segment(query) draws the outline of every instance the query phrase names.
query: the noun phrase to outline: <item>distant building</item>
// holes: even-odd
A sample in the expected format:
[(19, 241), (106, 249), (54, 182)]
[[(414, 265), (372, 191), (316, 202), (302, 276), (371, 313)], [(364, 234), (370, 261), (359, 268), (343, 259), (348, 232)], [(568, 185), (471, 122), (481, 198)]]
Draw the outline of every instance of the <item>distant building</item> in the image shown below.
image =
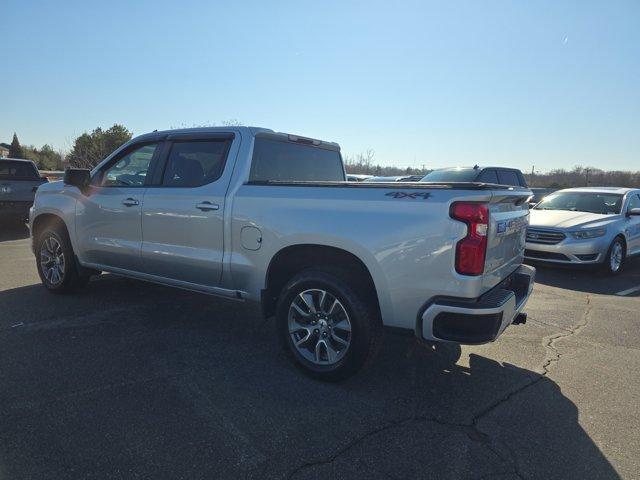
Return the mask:
[(10, 148), (10, 144), (4, 143), (0, 143), (0, 157), (8, 157), (9, 155)]

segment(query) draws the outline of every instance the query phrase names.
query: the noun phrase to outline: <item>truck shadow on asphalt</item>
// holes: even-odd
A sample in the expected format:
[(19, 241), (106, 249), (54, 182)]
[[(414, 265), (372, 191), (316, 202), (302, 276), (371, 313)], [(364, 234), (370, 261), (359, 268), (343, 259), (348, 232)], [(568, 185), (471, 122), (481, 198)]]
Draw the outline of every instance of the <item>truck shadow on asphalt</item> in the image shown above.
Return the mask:
[[(536, 263), (532, 263), (537, 269), (535, 282), (542, 284), (560, 288), (588, 293), (611, 295), (636, 287), (640, 287), (640, 257), (629, 258), (621, 273), (615, 276), (608, 276), (601, 273), (595, 268), (583, 268), (557, 267)], [(627, 295), (630, 296), (640, 296), (640, 290)]]
[(0, 472), (8, 478), (144, 477), (149, 478), (360, 478), (478, 478), (490, 475), (527, 478), (619, 478), (616, 472), (578, 422), (578, 410), (553, 381), (541, 374), (474, 354), (454, 362), (456, 350), (433, 351), (408, 338), (388, 334), (375, 365), (346, 382), (331, 385), (309, 379), (292, 366), (278, 345), (271, 321), (261, 320), (253, 307), (104, 274), (76, 296), (55, 296), (37, 284), (0, 292)]

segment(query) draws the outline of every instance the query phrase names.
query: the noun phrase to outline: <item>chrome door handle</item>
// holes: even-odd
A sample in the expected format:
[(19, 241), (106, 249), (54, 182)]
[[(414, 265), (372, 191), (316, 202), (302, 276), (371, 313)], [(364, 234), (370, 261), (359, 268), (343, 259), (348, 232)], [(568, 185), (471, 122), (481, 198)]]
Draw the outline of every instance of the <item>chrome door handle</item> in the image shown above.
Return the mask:
[(122, 201), (122, 204), (128, 207), (133, 206), (139, 205), (139, 201), (133, 198), (127, 198)]
[(208, 201), (204, 201), (196, 205), (196, 209), (197, 208), (203, 211), (219, 210), (219, 205)]

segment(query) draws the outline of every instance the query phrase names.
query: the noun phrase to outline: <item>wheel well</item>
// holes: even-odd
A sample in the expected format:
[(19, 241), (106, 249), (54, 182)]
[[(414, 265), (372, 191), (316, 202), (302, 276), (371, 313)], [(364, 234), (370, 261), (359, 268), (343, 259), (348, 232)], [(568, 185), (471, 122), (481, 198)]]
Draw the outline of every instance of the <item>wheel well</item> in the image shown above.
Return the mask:
[(262, 311), (266, 319), (272, 316), (275, 312), (278, 297), (282, 289), (293, 276), (305, 269), (315, 267), (333, 270), (339, 269), (343, 274), (349, 278), (350, 285), (359, 288), (361, 292), (370, 297), (369, 299), (379, 312), (379, 304), (374, 282), (369, 271), (363, 262), (354, 254), (338, 248), (319, 245), (295, 245), (280, 250), (272, 259), (267, 270), (266, 287), (262, 294)]
[(627, 249), (627, 242), (626, 237), (622, 234), (618, 234), (616, 237), (621, 239), (622, 241), (625, 255), (626, 255)]
[(68, 231), (64, 222), (58, 215), (48, 213), (39, 215), (34, 219), (32, 227), (32, 236), (35, 240), (44, 228), (50, 225), (56, 225), (60, 226), (65, 229), (68, 236)]

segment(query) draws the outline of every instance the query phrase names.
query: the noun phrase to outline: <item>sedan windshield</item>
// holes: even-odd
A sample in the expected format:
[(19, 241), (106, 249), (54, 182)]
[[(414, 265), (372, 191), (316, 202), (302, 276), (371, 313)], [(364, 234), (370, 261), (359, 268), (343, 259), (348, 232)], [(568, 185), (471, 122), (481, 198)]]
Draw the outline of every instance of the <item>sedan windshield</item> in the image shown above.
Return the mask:
[(478, 170), (471, 168), (451, 168), (449, 169), (441, 169), (432, 171), (420, 180), (422, 182), (474, 182), (478, 174)]
[(550, 195), (542, 200), (535, 208), (537, 210), (562, 210), (586, 212), (601, 214), (619, 214), (621, 210), (622, 200), (622, 195), (616, 194), (601, 193), (581, 192), (562, 192)]

